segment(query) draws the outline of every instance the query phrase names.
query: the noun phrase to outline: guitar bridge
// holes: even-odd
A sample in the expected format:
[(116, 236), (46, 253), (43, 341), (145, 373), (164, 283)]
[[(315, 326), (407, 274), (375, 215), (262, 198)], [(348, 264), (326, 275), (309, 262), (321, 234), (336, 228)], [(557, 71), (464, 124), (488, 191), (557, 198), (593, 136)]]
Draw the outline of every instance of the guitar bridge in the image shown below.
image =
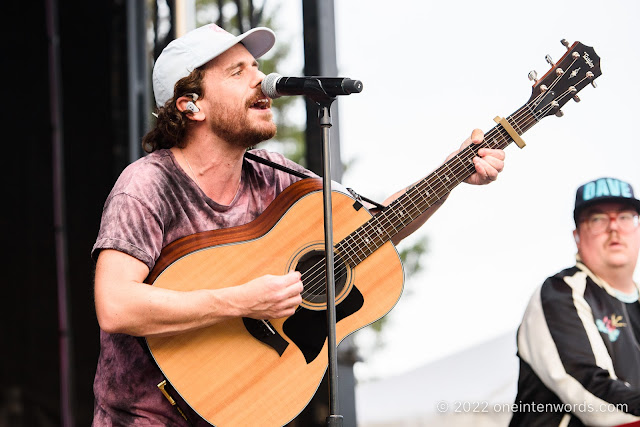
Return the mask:
[[(268, 320), (261, 320), (261, 321), (270, 334), (275, 335), (276, 333), (276, 332), (272, 327), (272, 326)], [(265, 333), (267, 332), (266, 330)]]
[(246, 329), (253, 337), (272, 348), (281, 356), (289, 345), (289, 342), (284, 339), (275, 329), (271, 323), (267, 320), (259, 320), (248, 318), (243, 318), (243, 322)]

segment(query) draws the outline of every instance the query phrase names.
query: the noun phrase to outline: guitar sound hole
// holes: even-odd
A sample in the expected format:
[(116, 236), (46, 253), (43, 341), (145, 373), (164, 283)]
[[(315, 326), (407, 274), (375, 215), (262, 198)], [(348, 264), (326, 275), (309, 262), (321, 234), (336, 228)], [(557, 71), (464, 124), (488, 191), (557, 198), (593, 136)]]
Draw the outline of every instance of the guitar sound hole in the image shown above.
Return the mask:
[[(295, 269), (302, 273), (302, 280), (304, 288), (302, 294), (302, 298), (311, 303), (321, 304), (326, 303), (326, 287), (325, 272), (326, 268), (324, 251), (310, 251), (301, 257)], [(335, 296), (339, 295), (345, 285), (347, 277), (347, 267), (343, 260), (336, 253), (334, 256), (335, 285), (336, 289)]]

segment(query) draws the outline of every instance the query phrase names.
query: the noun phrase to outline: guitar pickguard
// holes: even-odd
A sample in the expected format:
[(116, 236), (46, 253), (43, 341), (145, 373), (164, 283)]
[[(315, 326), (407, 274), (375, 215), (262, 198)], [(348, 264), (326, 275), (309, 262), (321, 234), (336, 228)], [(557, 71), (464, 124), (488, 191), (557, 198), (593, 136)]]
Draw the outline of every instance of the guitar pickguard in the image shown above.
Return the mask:
[[(283, 325), (283, 330), (285, 333), (302, 352), (308, 365), (314, 361), (322, 349), (327, 338), (327, 323), (326, 310), (311, 310), (301, 307), (297, 312), (286, 320)], [(356, 312), (364, 305), (364, 298), (361, 292), (354, 285), (348, 295), (340, 304), (336, 305), (336, 323)]]
[[(295, 270), (301, 272), (304, 289), (302, 293), (303, 303), (294, 314), (283, 323), (283, 331), (301, 351), (307, 364), (313, 362), (321, 351), (327, 338), (326, 295), (326, 285), (324, 267), (325, 260), (324, 251), (313, 248), (319, 245), (310, 245), (299, 252), (294, 258)], [(339, 255), (335, 254), (334, 262), (336, 297), (336, 323), (358, 311), (364, 305), (364, 298), (361, 292), (351, 283), (352, 275), (351, 270)], [(262, 321), (243, 317), (244, 326), (253, 337), (275, 350), (281, 357), (289, 344), (278, 332), (269, 321)]]

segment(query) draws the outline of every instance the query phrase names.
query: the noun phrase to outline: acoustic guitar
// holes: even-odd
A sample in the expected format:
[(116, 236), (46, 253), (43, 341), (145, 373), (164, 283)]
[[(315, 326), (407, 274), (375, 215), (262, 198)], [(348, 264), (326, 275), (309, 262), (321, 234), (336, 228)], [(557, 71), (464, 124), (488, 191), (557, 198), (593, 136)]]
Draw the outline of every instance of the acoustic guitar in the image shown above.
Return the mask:
[[(293, 269), (302, 272), (303, 301), (293, 316), (268, 321), (239, 318), (175, 336), (146, 338), (150, 352), (167, 379), (188, 405), (214, 426), (280, 426), (289, 422), (307, 405), (319, 386), (327, 367), (327, 343), (322, 182), (316, 179), (305, 179), (292, 185), (280, 194), (258, 218), (246, 225), (190, 235), (167, 245), (146, 282), (159, 287), (184, 291), (238, 286), (264, 274), (284, 275)], [(546, 116), (560, 113), (560, 108), (600, 75), (600, 60), (592, 48), (577, 42), (570, 46), (563, 40), (568, 52), (540, 79), (535, 81), (532, 94), (527, 103), (507, 118), (496, 117), (497, 125), (486, 133), (484, 143), (470, 145), (411, 188), (374, 217), (351, 195), (334, 190), (332, 194), (335, 249), (336, 339), (338, 343), (351, 333), (379, 319), (392, 309), (402, 294), (404, 275), (401, 261), (390, 239), (474, 172), (473, 158), (481, 147), (504, 148), (514, 141), (521, 147), (525, 145), (520, 136)]]

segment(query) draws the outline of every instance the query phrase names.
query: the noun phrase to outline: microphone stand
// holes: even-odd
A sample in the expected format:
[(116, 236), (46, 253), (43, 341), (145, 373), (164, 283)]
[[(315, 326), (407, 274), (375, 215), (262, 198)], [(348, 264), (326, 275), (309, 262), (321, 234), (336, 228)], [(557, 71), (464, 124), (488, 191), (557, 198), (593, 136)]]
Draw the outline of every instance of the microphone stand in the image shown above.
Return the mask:
[(327, 419), (327, 427), (343, 427), (343, 416), (338, 414), (339, 410), (338, 391), (338, 376), (336, 334), (335, 284), (334, 267), (333, 232), (331, 188), (330, 141), (330, 129), (332, 125), (330, 108), (335, 98), (324, 94), (315, 94), (309, 97), (319, 105), (319, 120), (322, 132), (323, 154), (322, 158), (323, 168), (323, 196), (324, 218), (326, 277), (327, 321), (328, 368), (329, 400), (329, 415)]

